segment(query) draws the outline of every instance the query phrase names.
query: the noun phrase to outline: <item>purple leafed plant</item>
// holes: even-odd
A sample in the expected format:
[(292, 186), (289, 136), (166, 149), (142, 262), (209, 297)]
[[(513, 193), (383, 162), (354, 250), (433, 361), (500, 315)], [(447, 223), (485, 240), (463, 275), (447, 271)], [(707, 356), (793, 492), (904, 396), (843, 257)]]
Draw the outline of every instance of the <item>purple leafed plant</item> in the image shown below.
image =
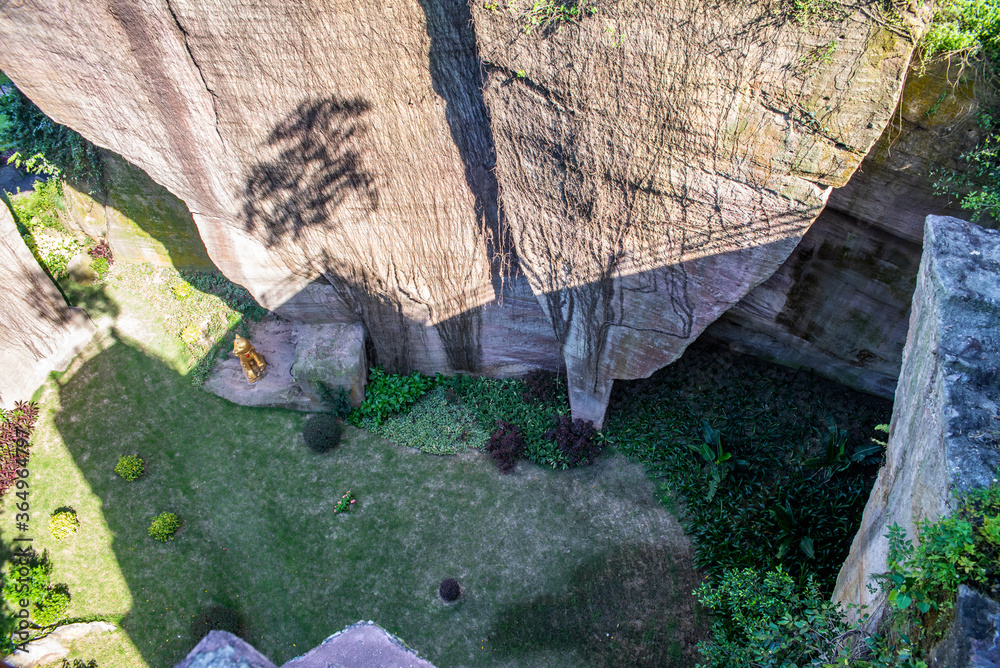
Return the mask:
[(599, 456), (603, 445), (595, 438), (597, 433), (592, 422), (579, 419), (573, 420), (567, 415), (555, 416), (556, 426), (544, 433), (544, 438), (555, 441), (559, 450), (566, 456), (569, 466), (573, 467), (590, 463)]
[(17, 472), (26, 466), (28, 461), (30, 440), (38, 415), (38, 405), (32, 402), (18, 401), (12, 410), (0, 412), (0, 496), (12, 486), (18, 478)]
[(497, 427), (492, 433), (486, 444), (485, 449), (496, 462), (499, 469), (503, 474), (512, 470), (516, 464), (517, 459), (523, 455), (525, 447), (525, 441), (517, 426), (508, 422), (497, 420)]

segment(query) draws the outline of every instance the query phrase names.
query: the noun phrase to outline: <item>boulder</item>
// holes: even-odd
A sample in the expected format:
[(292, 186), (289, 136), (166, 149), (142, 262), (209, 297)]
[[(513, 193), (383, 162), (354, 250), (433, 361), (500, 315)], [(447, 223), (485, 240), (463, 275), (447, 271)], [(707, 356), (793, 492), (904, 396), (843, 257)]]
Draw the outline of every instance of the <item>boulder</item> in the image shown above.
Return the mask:
[(866, 605), (875, 620), (884, 610), (884, 593), (867, 591), (873, 575), (885, 571), (888, 547), (887, 532), (890, 525), (899, 524), (911, 539), (916, 539), (915, 522), (935, 519), (949, 511), (955, 502), (954, 494), (995, 483), (1000, 469), (1000, 303), (1000, 231), (988, 230), (956, 218), (927, 216), (922, 255), (912, 306), (910, 323), (893, 410), (885, 462), (870, 495), (861, 524), (837, 580), (833, 598), (840, 603)]
[(62, 371), (93, 337), (96, 327), (82, 309), (69, 306), (57, 287), (43, 270), (19, 234), (9, 210), (0, 205), (0, 282), (4, 287), (4, 298), (0, 304), (4, 325), (0, 330), (0, 366), (4, 371), (0, 376), (0, 408), (11, 409), (16, 401), (28, 399), (54, 369)]
[(290, 374), (315, 406), (330, 405), (333, 396), (340, 391), (347, 392), (352, 406), (357, 407), (364, 401), (364, 387), (367, 377), (367, 368), (364, 344), (364, 331), (359, 323), (348, 324), (310, 325), (295, 325), (293, 332), (295, 355)]
[(988, 597), (964, 585), (960, 585), (954, 609), (955, 619), (946, 637), (931, 650), (928, 657), (928, 667), (933, 668), (1000, 668), (1000, 604)]
[(248, 643), (229, 632), (214, 630), (208, 633), (175, 668), (277, 668), (274, 664)]
[(267, 362), (266, 374), (252, 385), (247, 382), (238, 359), (230, 353), (218, 361), (204, 384), (203, 389), (240, 405), (263, 407), (279, 407), (309, 412), (326, 411), (333, 409), (331, 398), (340, 388), (348, 392), (354, 407), (363, 401), (367, 372), (363, 328), (358, 324), (333, 324), (319, 325), (295, 324), (272, 315), (255, 325), (249, 339), (251, 343)]
[(49, 636), (29, 643), (25, 647), (26, 651), (16, 651), (3, 660), (14, 668), (33, 668), (59, 662), (69, 654), (69, 649), (57, 640)]

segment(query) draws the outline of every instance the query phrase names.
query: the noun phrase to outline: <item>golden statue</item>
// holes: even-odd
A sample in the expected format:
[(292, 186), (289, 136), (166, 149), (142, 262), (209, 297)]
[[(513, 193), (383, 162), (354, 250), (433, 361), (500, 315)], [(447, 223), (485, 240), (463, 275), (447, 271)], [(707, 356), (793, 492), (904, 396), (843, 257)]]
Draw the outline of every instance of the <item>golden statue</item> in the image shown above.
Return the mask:
[(242, 369), (247, 379), (248, 383), (253, 384), (257, 382), (264, 374), (266, 370), (267, 364), (265, 360), (254, 348), (248, 340), (237, 334), (235, 337), (233, 353), (239, 358)]

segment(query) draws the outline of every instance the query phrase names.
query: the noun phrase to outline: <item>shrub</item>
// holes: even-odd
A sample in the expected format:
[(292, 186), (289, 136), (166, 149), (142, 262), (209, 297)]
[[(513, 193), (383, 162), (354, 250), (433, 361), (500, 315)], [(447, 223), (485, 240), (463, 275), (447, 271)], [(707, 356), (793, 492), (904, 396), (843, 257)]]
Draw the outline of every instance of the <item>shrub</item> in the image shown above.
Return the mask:
[(460, 584), (456, 579), (448, 578), (441, 581), (438, 592), (440, 597), (447, 602), (452, 602), (458, 599), (461, 594), (461, 588)]
[(993, 0), (948, 0), (942, 2), (940, 11), (935, 14), (931, 25), (924, 39), (924, 49), (929, 55), (965, 51), (971, 56), (983, 54), (995, 59), (1000, 59), (1000, 6)]
[(351, 413), (349, 420), (356, 426), (363, 427), (370, 425), (377, 427), (390, 415), (399, 411), (416, 401), (435, 384), (435, 380), (415, 372), (407, 376), (387, 373), (377, 367), (370, 369), (365, 401)]
[(88, 250), (88, 254), (95, 259), (104, 259), (109, 266), (114, 264), (114, 259), (112, 251), (106, 238), (102, 238), (94, 247)]
[(126, 481), (135, 481), (144, 474), (144, 461), (136, 454), (130, 455), (122, 455), (119, 459), (115, 467), (114, 472)]
[(518, 427), (511, 423), (498, 420), (495, 429), (490, 436), (486, 444), (485, 449), (496, 462), (500, 472), (506, 473), (512, 470), (516, 464), (517, 459), (523, 455), (525, 447), (524, 439)]
[(153, 520), (148, 531), (150, 537), (162, 542), (166, 542), (173, 539), (175, 532), (180, 528), (180, 521), (177, 515), (169, 512), (163, 512)]
[(310, 416), (307, 420), (303, 429), (303, 438), (308, 448), (317, 453), (327, 453), (339, 445), (343, 429), (339, 420), (331, 414), (325, 413), (318, 413)]
[(545, 433), (545, 438), (555, 441), (558, 449), (564, 455), (569, 466), (577, 466), (591, 463), (601, 452), (603, 444), (597, 440), (597, 434), (592, 422), (578, 419), (574, 420), (566, 415), (554, 415), (556, 426)]
[(80, 525), (75, 511), (71, 509), (57, 510), (51, 515), (49, 526), (51, 535), (58, 540), (68, 537), (76, 533)]
[(62, 663), (59, 668), (99, 668), (96, 660), (92, 659), (87, 662), (81, 659), (73, 659), (71, 663), (68, 659), (63, 659)]
[(63, 617), (70, 601), (69, 589), (65, 585), (60, 584), (49, 589), (41, 601), (35, 603), (32, 612), (32, 619), (40, 626), (48, 626), (57, 622)]
[(527, 391), (525, 381), (516, 379), (492, 379), (460, 375), (442, 379), (442, 384), (459, 396), (464, 403), (476, 413), (480, 424), (485, 430), (494, 429), (498, 420), (516, 424), (524, 440), (523, 458), (536, 464), (556, 469), (567, 469), (568, 465), (564, 454), (559, 451), (554, 441), (545, 438), (544, 433), (552, 427), (552, 413), (569, 413), (568, 397), (564, 391), (557, 392), (551, 404), (524, 401), (523, 395)]
[(7, 411), (0, 411), (0, 495), (14, 485), (26, 495), (29, 484), (26, 478), (28, 474), (26, 468), (30, 453), (30, 441), (38, 415), (38, 407), (36, 403), (20, 401), (15, 403), (14, 409)]
[(47, 552), (39, 556), (33, 552), (24, 557), (16, 558), (9, 563), (4, 579), (2, 591), (4, 600), (13, 607), (19, 607), (19, 601), (26, 599), (34, 603), (40, 603), (45, 597), (50, 587), (50, 578), (52, 565)]
[(789, 574), (779, 568), (763, 574), (753, 569), (727, 571), (718, 584), (702, 584), (693, 594), (716, 616), (711, 640), (699, 643), (702, 660), (698, 668), (764, 667), (773, 668), (798, 666), (811, 667), (888, 668), (892, 667), (927, 668), (925, 663), (912, 660), (912, 649), (904, 638), (895, 648), (864, 631), (868, 616), (863, 614), (855, 624), (849, 624), (839, 606), (822, 595), (810, 576), (803, 587), (797, 586)]
[(891, 527), (889, 533), (888, 572), (881, 578), (883, 586), (888, 590), (888, 600), (905, 627), (923, 628), (932, 643), (939, 639), (944, 625), (936, 622), (945, 620), (937, 612), (952, 609), (959, 585), (963, 584), (986, 591), (1000, 579), (1000, 484), (994, 482), (987, 488), (972, 490), (959, 500), (957, 509), (951, 514), (934, 521), (918, 522), (918, 544), (914, 547), (897, 524)]
[(107, 259), (101, 258), (94, 258), (90, 264), (91, 268), (97, 275), (99, 279), (104, 279), (109, 271), (109, 263)]

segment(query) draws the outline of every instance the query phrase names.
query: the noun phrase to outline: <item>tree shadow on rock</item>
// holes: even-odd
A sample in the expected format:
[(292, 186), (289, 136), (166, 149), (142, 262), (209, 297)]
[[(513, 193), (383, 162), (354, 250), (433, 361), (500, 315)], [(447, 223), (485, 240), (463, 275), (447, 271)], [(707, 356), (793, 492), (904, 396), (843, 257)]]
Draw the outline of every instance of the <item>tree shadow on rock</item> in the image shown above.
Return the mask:
[(329, 98), (316, 102), (303, 102), (295, 112), (274, 128), (265, 143), (275, 159), (255, 165), (247, 181), (244, 194), (245, 229), (251, 233), (263, 227), (268, 248), (289, 240), (299, 241), (311, 230), (328, 231), (337, 219), (333, 215), (349, 198), (354, 198), (368, 211), (377, 211), (379, 200), (375, 177), (362, 166), (361, 144), (368, 127), (360, 120), (371, 108), (368, 102), (358, 99), (344, 101)]

